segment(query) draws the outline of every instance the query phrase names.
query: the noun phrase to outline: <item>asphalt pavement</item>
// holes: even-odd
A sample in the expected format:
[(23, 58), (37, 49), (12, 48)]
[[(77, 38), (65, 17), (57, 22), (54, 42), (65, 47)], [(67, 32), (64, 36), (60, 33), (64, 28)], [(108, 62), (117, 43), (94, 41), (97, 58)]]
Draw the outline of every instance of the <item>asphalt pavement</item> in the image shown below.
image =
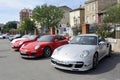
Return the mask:
[(0, 39), (0, 80), (120, 80), (120, 53), (117, 53), (113, 52), (111, 57), (105, 58), (100, 61), (98, 66), (97, 69), (91, 70), (84, 72), (78, 72), (68, 71), (57, 69), (52, 66), (50, 62), (50, 58), (46, 58), (42, 57), (35, 59), (24, 59), (20, 56), (19, 52), (17, 52), (11, 49), (11, 46), (9, 40), (5, 39)]

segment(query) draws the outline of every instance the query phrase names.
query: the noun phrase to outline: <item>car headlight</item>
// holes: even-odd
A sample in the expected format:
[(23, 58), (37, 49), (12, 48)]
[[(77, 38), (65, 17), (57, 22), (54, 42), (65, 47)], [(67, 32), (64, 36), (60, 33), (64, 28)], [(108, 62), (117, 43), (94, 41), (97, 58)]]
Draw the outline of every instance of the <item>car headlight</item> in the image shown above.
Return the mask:
[(35, 50), (39, 49), (40, 47), (40, 45), (36, 45), (38, 46), (35, 46)]
[(56, 55), (54, 54), (58, 53), (58, 51), (60, 51), (62, 47), (61, 45), (60, 47), (59, 47), (54, 50), (52, 55)]
[(23, 42), (20, 42), (19, 45), (23, 44)]
[(89, 52), (90, 51), (86, 50), (81, 53), (83, 54), (80, 54), (80, 58), (83, 58), (88, 56), (89, 54)]
[(55, 55), (58, 51), (58, 49), (56, 49), (54, 50), (52, 55)]

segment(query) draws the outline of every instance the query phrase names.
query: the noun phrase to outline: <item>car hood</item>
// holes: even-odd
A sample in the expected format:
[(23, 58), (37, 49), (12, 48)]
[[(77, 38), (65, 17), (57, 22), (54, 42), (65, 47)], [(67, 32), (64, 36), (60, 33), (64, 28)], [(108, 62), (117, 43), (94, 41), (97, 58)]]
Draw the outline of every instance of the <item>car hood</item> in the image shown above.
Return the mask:
[(49, 42), (43, 42), (33, 41), (35, 42), (25, 43), (22, 47), (22, 49), (30, 50), (34, 50), (37, 45), (40, 45), (41, 46), (48, 43)]
[(85, 52), (86, 50), (90, 52), (90, 54), (93, 50), (94, 52), (96, 48), (96, 45), (86, 45), (72, 44), (67, 44), (69, 45), (65, 45), (61, 47), (57, 48), (58, 49), (60, 50), (58, 51), (57, 52), (55, 55), (52, 55), (52, 59), (53, 58), (60, 60), (75, 60), (76, 58), (76, 60), (80, 59), (80, 54), (82, 54), (84, 50)]
[(26, 38), (18, 38), (13, 40), (12, 39), (11, 43), (14, 43), (19, 40), (24, 40)]

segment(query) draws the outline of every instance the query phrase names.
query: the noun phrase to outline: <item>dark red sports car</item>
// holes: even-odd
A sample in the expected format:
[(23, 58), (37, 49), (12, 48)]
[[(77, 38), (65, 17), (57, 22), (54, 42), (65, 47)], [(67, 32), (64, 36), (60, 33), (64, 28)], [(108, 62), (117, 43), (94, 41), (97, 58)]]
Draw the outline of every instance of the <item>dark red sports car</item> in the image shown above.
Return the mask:
[(33, 58), (41, 56), (49, 57), (52, 53), (53, 50), (58, 47), (63, 45), (68, 44), (68, 38), (67, 40), (64, 36), (58, 35), (43, 35), (45, 36), (41, 36), (40, 39), (39, 37), (37, 41), (29, 43), (25, 43), (20, 49), (20, 53), (22, 57), (27, 58)]
[(20, 49), (21, 46), (25, 43), (33, 42), (37, 40), (38, 36), (36, 35), (24, 35), (22, 38), (11, 44), (13, 50), (14, 49), (16, 51)]

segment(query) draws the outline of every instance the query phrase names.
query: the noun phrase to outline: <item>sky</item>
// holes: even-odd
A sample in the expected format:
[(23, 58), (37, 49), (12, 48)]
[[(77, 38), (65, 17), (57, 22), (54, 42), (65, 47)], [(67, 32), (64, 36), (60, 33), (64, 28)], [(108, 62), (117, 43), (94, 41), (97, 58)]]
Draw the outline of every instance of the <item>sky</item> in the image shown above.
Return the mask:
[(21, 10), (22, 9), (26, 8), (33, 9), (37, 6), (40, 6), (44, 4), (50, 5), (61, 6), (65, 6), (65, 5), (73, 9), (79, 8), (81, 6), (79, 5), (84, 5), (84, 2), (88, 0), (0, 0), (0, 23), (4, 23), (4, 24), (9, 21), (20, 21), (19, 13)]

